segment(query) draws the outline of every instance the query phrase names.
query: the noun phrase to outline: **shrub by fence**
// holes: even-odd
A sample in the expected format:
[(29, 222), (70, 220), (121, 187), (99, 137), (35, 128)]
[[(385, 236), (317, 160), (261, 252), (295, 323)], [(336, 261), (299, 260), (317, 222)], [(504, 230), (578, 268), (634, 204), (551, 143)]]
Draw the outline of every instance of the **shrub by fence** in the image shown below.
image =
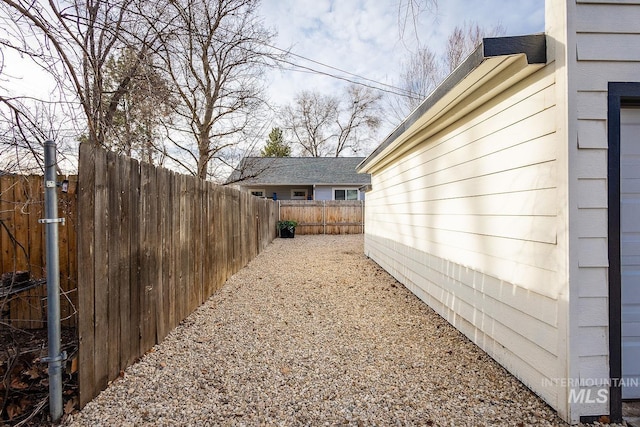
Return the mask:
[(279, 210), (279, 218), (285, 220), (295, 220), (299, 223), (296, 229), (296, 234), (359, 234), (364, 233), (364, 201), (317, 201), (295, 200), (282, 200), (278, 202)]
[[(45, 249), (45, 227), (37, 221), (44, 217), (44, 180), (42, 176), (4, 175), (0, 177), (0, 266), (3, 280), (0, 284), (0, 309), (2, 322), (13, 327), (23, 329), (36, 329), (45, 327), (47, 316)], [(65, 218), (66, 225), (59, 227), (60, 284), (61, 290), (61, 314), (63, 326), (75, 326), (76, 319), (75, 315), (77, 302), (76, 211), (76, 200), (75, 189), (77, 177), (69, 177), (69, 193), (58, 193), (58, 212), (60, 217)], [(23, 272), (18, 275), (13, 274), (17, 272)]]
[(124, 369), (164, 337), (212, 294), (231, 276), (258, 254), (275, 236), (276, 204), (233, 189), (221, 187), (192, 177), (188, 177), (82, 144), (80, 154), (78, 201), (79, 307), (79, 358), (80, 405), (84, 406)]

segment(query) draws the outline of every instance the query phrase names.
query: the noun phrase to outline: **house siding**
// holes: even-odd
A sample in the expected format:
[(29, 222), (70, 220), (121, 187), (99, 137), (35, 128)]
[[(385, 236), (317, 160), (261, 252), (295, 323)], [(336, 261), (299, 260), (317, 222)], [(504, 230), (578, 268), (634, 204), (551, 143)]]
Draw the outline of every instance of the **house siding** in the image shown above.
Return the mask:
[[(491, 99), (436, 134), (419, 132), (402, 142), (405, 152), (387, 150), (385, 159), (372, 168), (372, 191), (367, 194), (365, 252), (550, 404), (567, 422), (611, 413), (608, 400), (576, 401), (581, 387), (595, 393), (609, 381), (608, 214), (608, 175), (607, 92), (609, 82), (640, 82), (640, 1), (574, 0), (547, 0), (545, 13), (549, 64)], [(484, 95), (480, 93), (462, 101), (468, 105)], [(600, 384), (594, 387), (580, 386), (580, 382)]]
[(313, 187), (308, 185), (286, 186), (269, 186), (263, 185), (261, 186), (258, 185), (254, 186), (247, 186), (247, 189), (259, 188), (265, 190), (265, 196), (268, 198), (273, 198), (274, 192), (278, 200), (291, 200), (291, 193), (293, 189), (306, 190), (308, 197), (313, 195)]
[[(640, 81), (640, 1), (591, 1), (579, 0), (568, 5), (570, 19), (567, 26), (567, 68), (571, 78), (568, 95), (570, 164), (575, 172), (569, 185), (577, 191), (577, 206), (571, 213), (573, 220), (572, 238), (577, 244), (578, 260), (571, 268), (570, 294), (575, 296), (574, 316), (577, 320), (578, 336), (570, 338), (572, 359), (577, 362), (577, 372), (573, 374), (582, 379), (606, 380), (609, 376), (608, 312), (607, 195), (607, 91), (609, 82)], [(571, 420), (575, 422), (579, 417), (609, 413), (608, 402), (585, 404), (573, 403), (571, 409)]]
[(549, 403), (556, 408), (562, 397), (562, 388), (544, 386), (543, 378), (553, 380), (565, 375), (563, 363), (559, 356), (564, 354), (565, 323), (559, 318), (563, 281), (558, 279), (557, 228), (562, 222), (558, 218), (557, 112), (554, 66), (547, 66), (491, 100), (443, 131), (419, 143), (401, 158), (372, 174), (372, 190), (367, 196), (365, 251), (368, 255)]
[(332, 192), (331, 187), (317, 186), (316, 185), (315, 192), (315, 200), (332, 200)]

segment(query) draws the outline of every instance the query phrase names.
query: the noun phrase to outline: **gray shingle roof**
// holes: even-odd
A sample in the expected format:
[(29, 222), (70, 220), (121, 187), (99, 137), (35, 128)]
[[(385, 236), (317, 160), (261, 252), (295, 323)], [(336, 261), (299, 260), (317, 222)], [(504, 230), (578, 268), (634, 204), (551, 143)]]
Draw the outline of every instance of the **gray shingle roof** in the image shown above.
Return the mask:
[(228, 178), (227, 183), (237, 182), (242, 185), (322, 185), (326, 184), (333, 185), (338, 184), (365, 185), (370, 183), (370, 174), (357, 174), (356, 167), (365, 157), (246, 157)]

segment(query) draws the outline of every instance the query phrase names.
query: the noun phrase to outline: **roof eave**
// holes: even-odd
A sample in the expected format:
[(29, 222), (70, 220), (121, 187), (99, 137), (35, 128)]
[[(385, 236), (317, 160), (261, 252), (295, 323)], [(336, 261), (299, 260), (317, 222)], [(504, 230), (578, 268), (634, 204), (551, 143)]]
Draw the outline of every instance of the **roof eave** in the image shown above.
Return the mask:
[(439, 121), (446, 124), (442, 119), (445, 114), (455, 109), (467, 111), (478, 106), (478, 103), (461, 108), (457, 108), (481, 86), (493, 81), (493, 77), (505, 72), (508, 78), (496, 86), (502, 90), (547, 64), (546, 43), (546, 35), (541, 33), (532, 35), (494, 38), (485, 38), (472, 54), (449, 75), (374, 151), (357, 166), (358, 173), (370, 173), (380, 165), (381, 161), (419, 131)]

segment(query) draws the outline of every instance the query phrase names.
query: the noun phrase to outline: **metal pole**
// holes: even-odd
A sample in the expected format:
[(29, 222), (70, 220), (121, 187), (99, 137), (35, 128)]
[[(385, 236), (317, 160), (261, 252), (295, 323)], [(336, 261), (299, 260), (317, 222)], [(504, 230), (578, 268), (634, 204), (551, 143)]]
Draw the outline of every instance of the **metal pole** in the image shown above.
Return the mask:
[(45, 225), (46, 249), (46, 268), (48, 312), (48, 357), (42, 360), (49, 363), (49, 396), (50, 414), (52, 422), (56, 422), (61, 418), (63, 409), (62, 400), (62, 363), (66, 358), (66, 354), (61, 353), (59, 273), (58, 223), (64, 223), (64, 219), (59, 219), (57, 208), (56, 144), (52, 141), (46, 141), (44, 146), (45, 174), (44, 178), (45, 190), (45, 218), (39, 221)]

